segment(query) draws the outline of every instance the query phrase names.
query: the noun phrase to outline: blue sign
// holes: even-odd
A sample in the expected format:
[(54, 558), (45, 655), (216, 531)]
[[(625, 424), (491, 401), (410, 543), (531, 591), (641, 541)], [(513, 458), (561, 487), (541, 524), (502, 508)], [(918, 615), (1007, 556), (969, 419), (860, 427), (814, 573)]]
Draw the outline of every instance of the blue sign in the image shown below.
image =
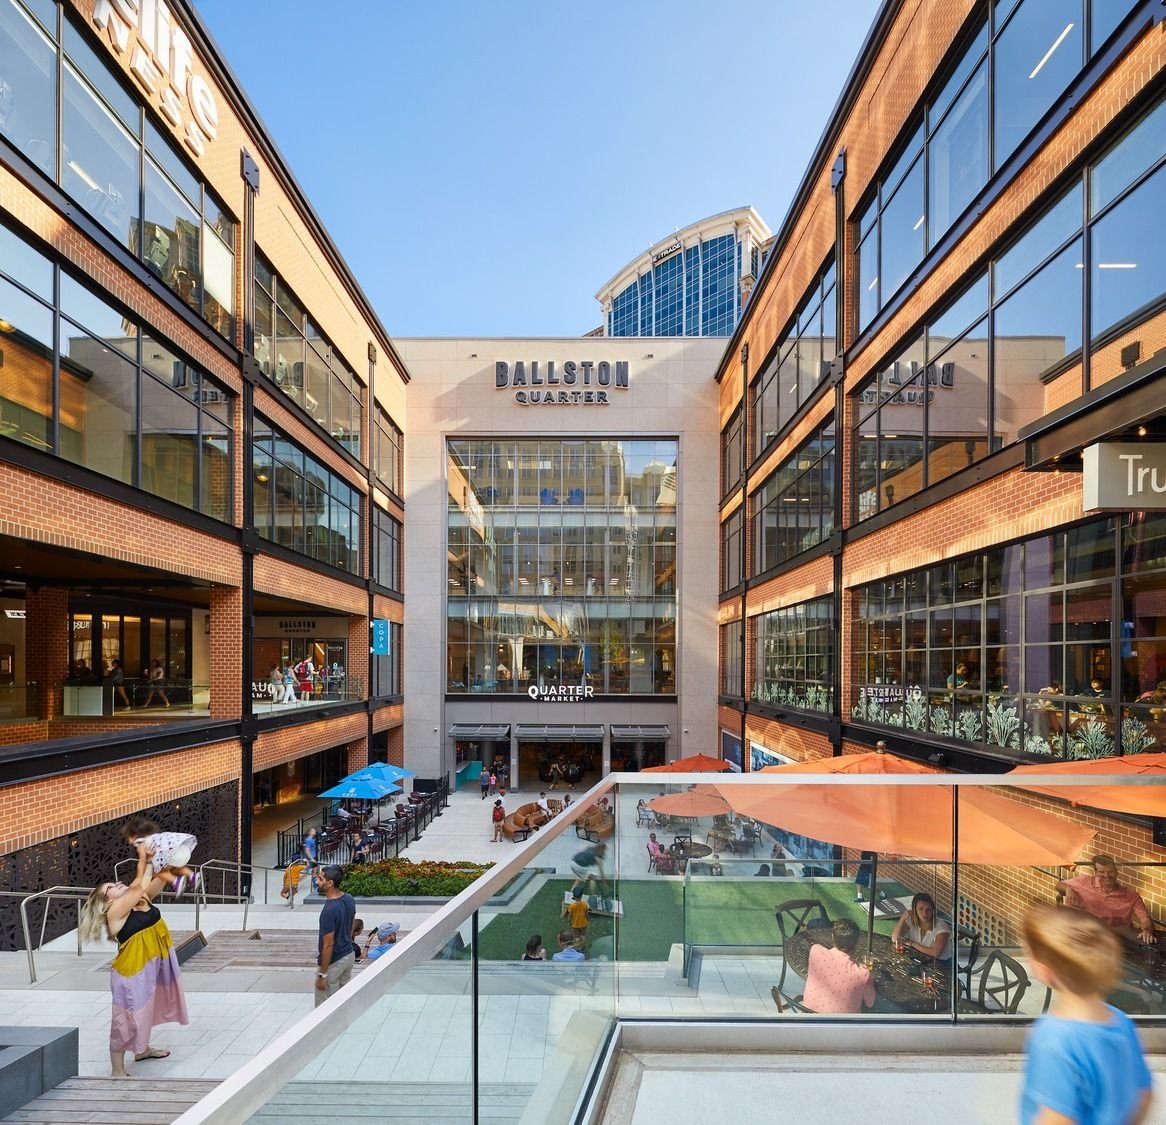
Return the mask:
[(386, 619), (372, 619), (372, 646), (371, 651), (373, 655), (384, 656), (390, 655), (390, 622)]

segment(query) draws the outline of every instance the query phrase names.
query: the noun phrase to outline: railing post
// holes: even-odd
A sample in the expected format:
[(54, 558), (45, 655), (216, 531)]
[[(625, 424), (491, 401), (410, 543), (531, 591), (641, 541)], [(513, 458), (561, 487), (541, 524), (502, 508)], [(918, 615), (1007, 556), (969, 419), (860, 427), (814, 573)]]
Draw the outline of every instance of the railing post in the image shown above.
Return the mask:
[(25, 942), (30, 974), (30, 983), (36, 983), (36, 974), (32, 940), (28, 924), (27, 908), (28, 897), (20, 902), (20, 910), (23, 935)]

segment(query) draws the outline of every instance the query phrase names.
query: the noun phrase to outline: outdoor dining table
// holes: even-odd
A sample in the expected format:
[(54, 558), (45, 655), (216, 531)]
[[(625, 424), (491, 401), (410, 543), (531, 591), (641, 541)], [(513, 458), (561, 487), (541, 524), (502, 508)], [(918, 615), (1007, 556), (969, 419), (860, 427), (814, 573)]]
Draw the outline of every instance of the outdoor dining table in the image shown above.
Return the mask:
[[(895, 1010), (917, 1014), (932, 1013), (949, 1010), (950, 977), (943, 963), (929, 962), (925, 964), (908, 954), (896, 954), (890, 936), (874, 934), (871, 949), (872, 970), (877, 997)], [(814, 944), (832, 948), (834, 944), (832, 929), (824, 927), (801, 930), (785, 939), (784, 956), (788, 966), (804, 980), (807, 976), (810, 950)], [(861, 964), (866, 957), (864, 939), (857, 950), (857, 959)], [(922, 979), (925, 974), (932, 979), (932, 986), (926, 985)], [(880, 1005), (876, 999), (876, 1010)]]
[(674, 856), (680, 859), (702, 859), (713, 853), (713, 849), (707, 845), (690, 840), (675, 843), (667, 849)]

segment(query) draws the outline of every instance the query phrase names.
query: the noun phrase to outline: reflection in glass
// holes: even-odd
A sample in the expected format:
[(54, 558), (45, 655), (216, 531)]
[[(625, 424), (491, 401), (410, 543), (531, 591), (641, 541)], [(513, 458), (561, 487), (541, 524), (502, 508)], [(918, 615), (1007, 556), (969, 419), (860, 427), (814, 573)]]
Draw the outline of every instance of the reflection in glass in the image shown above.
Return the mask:
[(1067, 239), (1080, 231), (1082, 223), (1082, 187), (1079, 181), (1055, 203), (1006, 251), (997, 258), (993, 267), (993, 294), (996, 299), (1003, 297), (1015, 285), (1030, 273), (1054, 251), (1064, 244)]
[(928, 147), (928, 219), (929, 241), (933, 246), (964, 210), (988, 179), (988, 99), (987, 64), (985, 60), (930, 140)]
[(1024, 0), (996, 40), (994, 51), (995, 163), (998, 169), (1036, 124), (1080, 69), (1083, 59), (1081, 8), (1079, 4), (1068, 5), (1062, 0)]
[(1158, 301), (1166, 291), (1166, 260), (1153, 248), (1161, 242), (1163, 213), (1166, 208), (1166, 170), (1164, 166), (1091, 227), (1091, 331), (1094, 337), (1151, 303)]
[(994, 446), (999, 447), (1015, 442), (1018, 430), (1045, 413), (1045, 398), (1040, 376), (1079, 349), (1081, 342), (1081, 240), (1076, 241), (998, 307), (995, 316), (994, 363)]
[(920, 158), (908, 172), (901, 186), (884, 206), (880, 224), (880, 268), (879, 288), (883, 304), (901, 287), (922, 258), (925, 239), (925, 203), (923, 194), (924, 162)]
[(0, 59), (4, 60), (3, 72), (0, 76), (0, 132), (50, 177), (56, 174), (56, 50), (51, 42), (14, 0), (0, 0)]

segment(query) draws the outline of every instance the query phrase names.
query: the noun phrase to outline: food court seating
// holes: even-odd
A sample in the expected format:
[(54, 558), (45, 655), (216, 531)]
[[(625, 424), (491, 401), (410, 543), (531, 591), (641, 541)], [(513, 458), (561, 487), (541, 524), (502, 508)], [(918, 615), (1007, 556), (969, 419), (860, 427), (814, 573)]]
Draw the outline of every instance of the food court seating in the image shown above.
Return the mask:
[(594, 843), (611, 835), (614, 831), (615, 821), (614, 814), (601, 808), (597, 807), (582, 814), (575, 824), (576, 835)]
[(503, 834), (510, 840), (525, 840), (530, 833), (547, 821), (547, 817), (538, 806), (537, 802), (531, 802), (521, 806), (512, 812), (504, 819), (502, 827)]
[(970, 999), (972, 986), (972, 974), (979, 957), (981, 946), (980, 934), (970, 927), (962, 924), (955, 927), (957, 943), (953, 959), (953, 973), (962, 980), (961, 988), (964, 996)]
[(979, 973), (974, 997), (958, 1000), (958, 1010), (963, 1013), (974, 1013), (1015, 1014), (1024, 995), (1031, 982), (1025, 970), (1016, 960), (995, 948), (987, 957)]

